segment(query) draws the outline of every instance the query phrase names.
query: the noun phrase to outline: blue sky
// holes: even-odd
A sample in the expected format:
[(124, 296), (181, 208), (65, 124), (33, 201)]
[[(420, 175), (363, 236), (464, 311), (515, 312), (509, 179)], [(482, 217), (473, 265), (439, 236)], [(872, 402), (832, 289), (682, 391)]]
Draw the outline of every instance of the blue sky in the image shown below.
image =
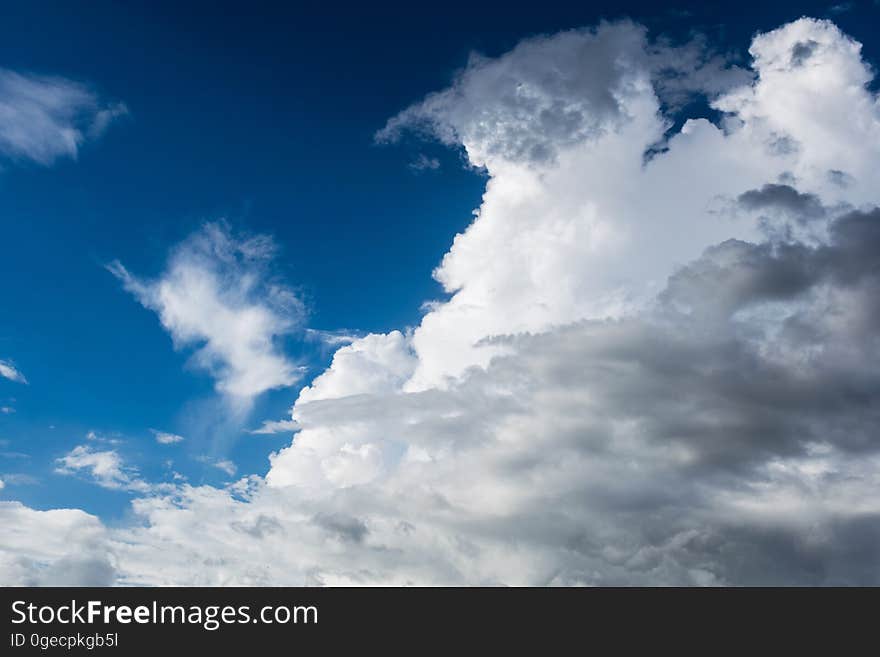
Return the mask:
[[(265, 474), (269, 453), (290, 445), (290, 432), (256, 436), (247, 432), (265, 421), (285, 418), (299, 390), (327, 367), (335, 349), (303, 329), (359, 336), (418, 326), (427, 301), (449, 298), (431, 275), (458, 234), (471, 223), (487, 183), (487, 173), (469, 165), (462, 149), (410, 134), (396, 144), (377, 144), (373, 136), (393, 116), (431, 91), (446, 88), (474, 51), (497, 58), (522, 39), (626, 16), (647, 26), (651, 34), (682, 42), (698, 32), (734, 61), (746, 62), (750, 37), (806, 14), (829, 18), (863, 45), (864, 61), (878, 61), (880, 8), (872, 3), (756, 3), (745, 7), (683, 2), (662, 11), (654, 2), (545, 3), (519, 8), (499, 3), (444, 3), (431, 8), (411, 4), (299, 6), (268, 3), (93, 2), (85, 4), (34, 1), (0, 7), (0, 68), (24, 74), (55, 76), (79, 82), (109, 106), (126, 106), (99, 137), (87, 139), (74, 158), (61, 156), (49, 165), (8, 157), (0, 161), (0, 357), (25, 375), (27, 384), (0, 376), (0, 477), (0, 499), (17, 500), (38, 510), (73, 505), (112, 523), (122, 522), (135, 491), (109, 490), (81, 477), (57, 474), (58, 460), (82, 443), (115, 450), (147, 480), (167, 480), (175, 470), (192, 483), (220, 485), (246, 473)], [(222, 220), (237, 234), (271, 234), (278, 249), (270, 274), (306, 304), (303, 327), (279, 339), (278, 350), (305, 369), (301, 381), (257, 395), (246, 413), (227, 418), (212, 375), (188, 364), (194, 347), (175, 348), (154, 311), (144, 307), (106, 267), (117, 260), (142, 281), (161, 276), (172, 250), (207, 223)], [(696, 99), (671, 120), (710, 113), (704, 99)], [(155, 430), (184, 436), (182, 443), (158, 444)], [(235, 477), (212, 465), (227, 460), (236, 464)]]

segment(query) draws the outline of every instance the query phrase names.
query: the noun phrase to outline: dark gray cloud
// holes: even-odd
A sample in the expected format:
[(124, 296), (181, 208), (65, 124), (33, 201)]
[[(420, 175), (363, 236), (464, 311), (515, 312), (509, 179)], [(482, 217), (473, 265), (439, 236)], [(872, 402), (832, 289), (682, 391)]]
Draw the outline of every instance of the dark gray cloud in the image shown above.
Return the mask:
[(760, 188), (745, 192), (738, 197), (738, 202), (743, 208), (753, 211), (776, 211), (790, 214), (798, 223), (805, 223), (825, 216), (826, 211), (820, 199), (815, 194), (801, 193), (792, 186), (785, 184), (767, 184)]

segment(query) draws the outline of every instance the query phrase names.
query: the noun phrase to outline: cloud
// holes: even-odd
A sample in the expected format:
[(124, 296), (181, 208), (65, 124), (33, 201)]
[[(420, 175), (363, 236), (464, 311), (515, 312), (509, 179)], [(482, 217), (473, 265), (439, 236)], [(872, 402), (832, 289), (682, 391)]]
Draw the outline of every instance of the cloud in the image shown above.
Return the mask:
[(21, 485), (35, 485), (40, 482), (38, 479), (30, 475), (19, 473), (8, 473), (3, 475), (3, 481), (8, 485), (20, 486)]
[(855, 6), (853, 2), (845, 2), (836, 4), (830, 7), (829, 12), (833, 14), (841, 14), (849, 12), (853, 10)]
[(151, 430), (154, 435), (157, 442), (161, 444), (173, 444), (181, 442), (184, 440), (184, 437), (176, 434), (164, 432), (163, 431)]
[(0, 68), (0, 157), (15, 161), (30, 161), (47, 167), (61, 157), (76, 158), (85, 140), (99, 137), (113, 120), (128, 113), (126, 106), (118, 102), (106, 102), (85, 85), (63, 78), (20, 73)]
[(27, 384), (27, 381), (23, 374), (14, 366), (12, 362), (5, 360), (0, 360), (0, 376), (1, 376), (15, 382)]
[(61, 509), (42, 511), (30, 509), (17, 502), (0, 502), (0, 523), (4, 528), (0, 541), (0, 579), (5, 585), (20, 586), (106, 586), (112, 584), (115, 578), (110, 552), (106, 542), (106, 530), (97, 517), (74, 509)]
[(429, 170), (438, 170), (440, 167), (439, 159), (426, 156), (425, 154), (419, 154), (419, 156), (408, 165), (411, 170), (418, 172)]
[[(363, 393), (296, 404), (302, 429), (291, 446), (275, 457), (268, 485), (255, 478), (234, 489), (185, 488), (176, 496), (135, 502), (144, 524), (125, 533), (125, 544), (139, 547), (121, 560), (134, 574), (131, 581), (271, 584), (363, 584), (396, 583), (461, 584), (844, 584), (877, 582), (873, 550), (880, 527), (880, 509), (870, 492), (880, 481), (880, 457), (873, 440), (880, 386), (875, 338), (880, 321), (876, 300), (880, 279), (868, 255), (880, 247), (875, 213), (855, 213), (834, 219), (829, 244), (816, 247), (743, 243), (732, 254), (717, 246), (674, 275), (652, 311), (624, 319), (584, 321), (541, 333), (496, 337), (509, 352), (442, 390)], [(774, 279), (796, 262), (803, 275), (798, 285), (779, 285)], [(187, 570), (204, 553), (225, 567)], [(721, 310), (703, 311), (693, 306), (733, 298)], [(297, 551), (285, 549), (296, 535)], [(186, 531), (193, 517), (199, 531)]]
[(104, 435), (90, 429), (85, 436), (86, 440), (110, 445), (119, 445), (124, 441), (118, 437)]
[(162, 325), (170, 334), (177, 348), (196, 347), (191, 362), (195, 367), (206, 370), (215, 378), (218, 391), (241, 404), (269, 389), (291, 386), (301, 375), (300, 368), (285, 357), (276, 343), (277, 339), (300, 328), (305, 312), (302, 302), (292, 291), (275, 281), (269, 274), (268, 266), (277, 248), (267, 236), (238, 237), (223, 223), (209, 223), (174, 249), (163, 274), (157, 280), (144, 280), (133, 276), (118, 260), (107, 267), (143, 305), (157, 313)]
[(265, 420), (260, 428), (250, 431), (251, 434), (273, 434), (289, 432), (294, 432), (298, 430), (299, 425), (294, 419), (284, 420), (273, 421)]
[(110, 489), (146, 493), (151, 491), (151, 486), (142, 480), (139, 476), (136, 469), (125, 466), (121, 457), (115, 450), (96, 450), (87, 445), (80, 445), (64, 456), (57, 459), (55, 472), (59, 474), (72, 475), (84, 472), (99, 486)]
[(396, 390), (412, 375), (416, 360), (409, 349), (409, 339), (397, 330), (386, 334), (371, 334), (353, 341), (335, 352), (330, 367), (313, 381), (311, 385), (302, 389), (299, 396), (303, 401), (348, 396), (369, 392), (392, 391)]
[(787, 184), (765, 184), (761, 189), (749, 190), (739, 195), (738, 202), (747, 210), (753, 211), (768, 210), (775, 210), (789, 214), (797, 221), (804, 222), (823, 217), (825, 213), (825, 209), (816, 194), (804, 194)]
[(474, 53), (449, 89), (431, 94), (421, 102), (394, 116), (376, 136), (378, 142), (396, 142), (407, 132), (433, 135), (447, 145), (463, 146), (473, 166), (490, 166), (496, 159), (541, 163), (554, 160), (560, 149), (602, 137), (628, 121), (629, 99), (650, 90), (652, 82), (666, 100), (677, 102), (695, 91), (716, 93), (745, 78), (745, 72), (714, 56), (698, 41), (679, 48), (665, 43), (648, 44), (645, 28), (630, 22), (604, 23), (594, 29), (575, 30), (525, 40), (496, 60)]
[[(801, 194), (821, 199), (822, 207), (859, 206), (875, 202), (877, 144), (880, 132), (876, 99), (865, 87), (871, 72), (860, 56), (860, 47), (829, 22), (804, 19), (756, 37), (751, 47), (754, 71), (747, 82), (709, 95), (710, 103), (724, 115), (718, 126), (705, 119), (686, 119), (678, 133), (668, 133), (670, 123), (656, 85), (652, 49), (640, 29), (626, 23), (530, 40), (495, 60), (473, 62), (450, 89), (434, 94), (399, 116), (422, 115), (430, 106), (432, 122), (455, 127), (446, 137), (459, 139), (472, 163), (485, 166), (490, 177), (476, 220), (455, 241), (433, 274), (452, 298), (427, 313), (411, 337), (419, 365), (407, 385), (410, 390), (427, 389), (464, 374), (470, 366), (485, 366), (500, 348), (480, 341), (494, 334), (541, 331), (573, 321), (625, 316), (649, 306), (673, 268), (697, 257), (705, 248), (731, 238), (752, 241), (763, 239), (769, 226), (758, 219), (769, 212), (747, 207), (724, 217), (739, 196), (785, 180)], [(564, 107), (587, 107), (611, 97), (582, 127), (603, 119), (601, 128), (557, 134), (559, 121), (546, 130), (530, 110), (524, 123), (517, 118), (524, 110), (511, 90), (535, 78), (540, 80), (542, 104)], [(521, 143), (553, 143), (553, 161), (523, 156)], [(816, 42), (809, 67), (792, 65), (789, 56), (798, 43)], [(853, 182), (844, 188), (833, 182), (830, 171), (844, 172)], [(644, 156), (662, 141), (666, 147), (647, 161)], [(582, 50), (608, 52), (586, 60)], [(858, 123), (841, 119), (850, 112), (861, 117)], [(503, 80), (499, 88), (488, 83)]]
[(325, 346), (334, 347), (350, 343), (357, 339), (356, 332), (346, 330), (330, 331), (307, 328), (303, 331), (305, 339), (317, 342)]
[(205, 455), (198, 458), (199, 461), (220, 470), (231, 477), (235, 475), (237, 468), (235, 464), (231, 460), (212, 457)]
[[(878, 584), (880, 452), (875, 436), (880, 414), (880, 274), (875, 266), (880, 248), (880, 106), (867, 85), (872, 77), (856, 43), (827, 21), (802, 19), (753, 38), (751, 72), (710, 88), (700, 63), (714, 60), (703, 46), (688, 46), (700, 57), (680, 66), (678, 83), (664, 66), (668, 46), (648, 41), (643, 29), (626, 22), (532, 39), (497, 59), (473, 58), (453, 84), (398, 115), (381, 136), (391, 139), (414, 127), (463, 150), (489, 177), (474, 223), (458, 236), (434, 274), (450, 296), (431, 305), (413, 330), (365, 335), (338, 349), (329, 367), (301, 390), (290, 412), (299, 429), (288, 446), (274, 454), (266, 477), (246, 476), (223, 487), (180, 484), (132, 500), (136, 522), (107, 531), (80, 554), (112, 555), (116, 583), (153, 585), (458, 584), (567, 585)], [(681, 92), (704, 94), (721, 115), (719, 122), (674, 116)], [(40, 547), (24, 544), (16, 554), (23, 558)]]

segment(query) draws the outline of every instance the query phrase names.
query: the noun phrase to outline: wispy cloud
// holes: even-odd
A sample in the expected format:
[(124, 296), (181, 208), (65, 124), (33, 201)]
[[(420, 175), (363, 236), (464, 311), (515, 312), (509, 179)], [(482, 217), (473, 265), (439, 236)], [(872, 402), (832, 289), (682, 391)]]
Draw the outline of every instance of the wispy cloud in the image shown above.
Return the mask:
[(205, 464), (220, 470), (230, 476), (234, 476), (237, 470), (237, 467), (231, 460), (212, 457), (205, 455), (198, 457), (198, 461)]
[(418, 172), (429, 170), (438, 170), (440, 167), (440, 163), (438, 159), (434, 157), (429, 157), (424, 154), (419, 154), (419, 156), (408, 165), (411, 170)]
[(86, 435), (86, 440), (110, 445), (120, 445), (123, 441), (121, 438), (115, 435), (106, 435), (93, 430), (89, 430)]
[(19, 473), (8, 473), (3, 475), (2, 476), (4, 482), (8, 485), (20, 486), (23, 485), (35, 485), (40, 482), (37, 478), (27, 474)]
[(0, 157), (16, 161), (29, 161), (46, 166), (63, 157), (76, 158), (85, 140), (99, 137), (113, 120), (128, 113), (127, 107), (122, 103), (105, 101), (86, 85), (63, 78), (22, 73), (0, 68)]
[(290, 419), (274, 421), (265, 420), (260, 428), (250, 431), (251, 434), (274, 434), (298, 431), (300, 425), (296, 420)]
[(11, 361), (5, 360), (0, 360), (0, 376), (1, 376), (15, 382), (26, 384), (28, 383), (25, 377), (15, 366)]

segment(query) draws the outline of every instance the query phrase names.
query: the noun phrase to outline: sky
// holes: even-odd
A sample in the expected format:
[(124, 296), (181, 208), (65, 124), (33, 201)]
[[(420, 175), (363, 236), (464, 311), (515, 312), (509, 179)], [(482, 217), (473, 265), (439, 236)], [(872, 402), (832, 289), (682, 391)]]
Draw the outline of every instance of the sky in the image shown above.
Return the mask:
[(880, 541), (878, 406), (880, 115), (874, 71), (880, 56), (877, 2), (847, 3), (547, 3), (520, 9), (502, 3), (309, 7), (255, 3), (4, 3), (0, 8), (0, 229), (0, 584), (525, 584), (877, 584)]

